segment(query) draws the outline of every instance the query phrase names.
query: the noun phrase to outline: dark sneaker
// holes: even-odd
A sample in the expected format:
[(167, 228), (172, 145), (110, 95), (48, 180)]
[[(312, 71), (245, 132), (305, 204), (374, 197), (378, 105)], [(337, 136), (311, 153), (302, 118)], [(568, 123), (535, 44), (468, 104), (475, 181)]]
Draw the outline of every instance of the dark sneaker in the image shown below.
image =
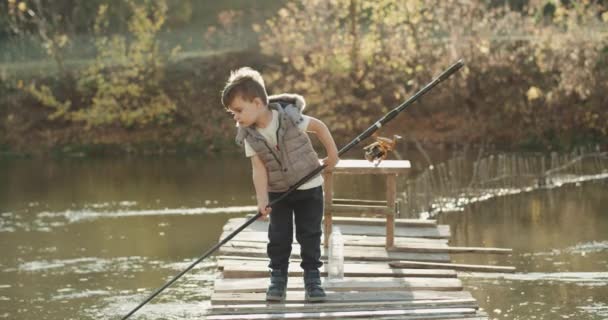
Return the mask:
[(305, 270), (304, 274), (305, 292), (305, 297), (306, 301), (311, 302), (320, 302), (325, 301), (326, 297), (326, 293), (321, 286), (320, 274), (318, 270)]
[(271, 301), (280, 302), (285, 300), (288, 275), (287, 271), (279, 270), (272, 270), (270, 277), (270, 284), (267, 291), (266, 296), (266, 301)]

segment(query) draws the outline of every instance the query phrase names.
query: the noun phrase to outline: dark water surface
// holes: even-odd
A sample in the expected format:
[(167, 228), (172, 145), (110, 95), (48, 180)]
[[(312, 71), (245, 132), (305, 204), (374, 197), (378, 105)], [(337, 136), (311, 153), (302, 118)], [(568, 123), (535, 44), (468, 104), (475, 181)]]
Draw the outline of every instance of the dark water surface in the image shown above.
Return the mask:
[[(0, 319), (118, 319), (218, 241), (222, 226), (228, 218), (242, 216), (256, 209), (249, 165), (246, 159), (167, 158), (163, 159), (134, 159), (0, 160), (0, 314)], [(511, 256), (453, 255), (457, 262), (514, 265), (519, 270), (514, 274), (461, 273), (467, 287), (494, 319), (608, 319), (608, 182), (602, 180), (496, 198), (469, 206), (462, 212), (441, 214), (439, 220), (452, 226), (452, 245), (506, 247), (515, 249)], [(215, 261), (211, 259), (202, 263), (136, 314), (132, 319), (203, 319), (215, 273)], [(382, 181), (368, 178), (360, 180), (338, 179), (337, 196), (377, 198), (382, 196)]]
[(514, 265), (518, 272), (514, 274), (463, 273), (459, 275), (473, 295), (495, 319), (608, 319), (608, 180), (603, 180), (563, 186), (559, 188), (539, 190), (527, 193), (497, 198), (470, 206), (463, 212), (443, 214), (438, 221), (452, 225), (452, 245), (514, 248), (512, 256), (486, 255), (452, 255), (454, 262), (480, 264)]

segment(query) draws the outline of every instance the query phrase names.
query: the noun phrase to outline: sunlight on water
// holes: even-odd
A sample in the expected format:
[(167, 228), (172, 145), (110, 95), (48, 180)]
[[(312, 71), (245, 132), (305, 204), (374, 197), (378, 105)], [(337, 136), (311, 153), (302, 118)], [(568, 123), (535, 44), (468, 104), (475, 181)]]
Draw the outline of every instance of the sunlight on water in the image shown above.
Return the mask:
[(514, 265), (517, 273), (459, 273), (459, 277), (489, 314), (491, 319), (536, 319), (543, 320), (562, 319), (605, 320), (605, 307), (608, 301), (608, 217), (604, 214), (608, 208), (608, 182), (604, 179), (597, 180), (597, 175), (588, 182), (572, 179), (558, 187), (552, 186), (514, 195), (499, 197), (470, 205), (460, 212), (446, 213), (439, 216), (440, 223), (449, 223), (453, 234), (451, 244), (513, 248), (513, 253), (507, 256), (491, 255), (451, 255), (456, 263)]
[(608, 173), (578, 176), (572, 175), (557, 175), (552, 178), (551, 183), (544, 186), (531, 186), (519, 188), (486, 188), (482, 190), (477, 190), (475, 195), (469, 194), (454, 198), (446, 197), (440, 197), (436, 198), (431, 206), (436, 209), (432, 211), (423, 211), (418, 213), (418, 216), (423, 219), (430, 219), (442, 212), (450, 212), (463, 211), (465, 206), (479, 202), (487, 201), (494, 198), (513, 195), (530, 192), (541, 189), (549, 189), (558, 188), (566, 185), (573, 184), (580, 186), (581, 183), (600, 180), (608, 179)]
[(459, 277), (466, 278), (497, 280), (532, 281), (542, 281), (573, 282), (589, 284), (604, 285), (608, 285), (608, 272), (560, 272), (558, 273), (517, 273), (513, 274), (505, 273), (459, 273)]
[(574, 253), (593, 253), (597, 252), (608, 251), (608, 241), (594, 241), (592, 242), (586, 243), (575, 245), (577, 246), (567, 248), (566, 251)]
[[(55, 303), (83, 306), (86, 314), (91, 319), (117, 318), (125, 314), (152, 293), (152, 289), (147, 285), (140, 287), (131, 285), (125, 286), (120, 282), (138, 283), (137, 279), (151, 270), (158, 275), (157, 283), (186, 268), (192, 261), (169, 262), (141, 257), (120, 257), (108, 259), (91, 257), (87, 258), (44, 260), (24, 262), (15, 270), (2, 270), (6, 273), (27, 276), (31, 278), (53, 278), (58, 279), (75, 278), (76, 281), (66, 282), (57, 286), (38, 288), (39, 294), (49, 295), (49, 299), (41, 303), (49, 308)], [(206, 311), (213, 282), (217, 276), (215, 272), (216, 262), (212, 258), (197, 265), (195, 269), (178, 281), (159, 298), (145, 307), (135, 319), (181, 319), (185, 316), (202, 318)], [(10, 289), (11, 285), (1, 285), (0, 297), (3, 289)], [(112, 280), (99, 279), (101, 276)], [(4, 297), (8, 302), (11, 298)]]
[(608, 318), (608, 303), (593, 303), (592, 305), (579, 307), (579, 309), (580, 309), (591, 315), (595, 315)]
[(178, 208), (174, 209), (168, 208), (156, 210), (135, 210), (113, 211), (70, 210), (61, 212), (43, 212), (37, 215), (40, 218), (53, 218), (62, 217), (66, 219), (68, 223), (79, 222), (85, 220), (89, 220), (103, 218), (117, 218), (133, 216), (156, 216), (179, 215), (221, 214), (232, 213), (249, 213), (258, 209), (256, 206), (236, 206), (234, 207), (216, 207), (210, 208), (206, 207), (196, 208)]
[(117, 211), (103, 210), (93, 210), (90, 208), (106, 208), (111, 206), (105, 203), (97, 205), (95, 204), (90, 205), (88, 209), (74, 210), (69, 210), (57, 212), (52, 212), (44, 211), (36, 214), (33, 220), (28, 221), (21, 215), (17, 215), (11, 212), (1, 213), (2, 219), (0, 222), (0, 232), (13, 232), (18, 229), (26, 231), (31, 231), (50, 232), (54, 229), (63, 227), (69, 224), (98, 219), (146, 216), (158, 216), (220, 214), (235, 214), (256, 212), (257, 206), (208, 207), (192, 208), (168, 208), (153, 210), (121, 210)]
[[(44, 163), (14, 165), (6, 174), (13, 183), (0, 186), (0, 301), (0, 319), (116, 319), (122, 316), (185, 268), (217, 241), (228, 218), (255, 212), (255, 199), (250, 183), (242, 183), (243, 177), (251, 174), (245, 170), (233, 170), (237, 165), (218, 161), (212, 164), (202, 160), (188, 163), (187, 168), (178, 161), (169, 166), (154, 161), (147, 170), (145, 162), (81, 162), (62, 165), (52, 164), (51, 176), (35, 171), (46, 167)], [(521, 187), (517, 188), (489, 187), (476, 196), (441, 197), (441, 203), (455, 213), (437, 215), (441, 224), (450, 224), (453, 236), (450, 244), (454, 246), (477, 246), (514, 248), (513, 255), (452, 255), (457, 263), (512, 265), (518, 269), (515, 274), (461, 273), (465, 289), (471, 292), (493, 319), (549, 320), (560, 319), (604, 320), (608, 312), (608, 217), (604, 214), (608, 211), (606, 174), (589, 176), (554, 176), (550, 184), (539, 188)], [(205, 319), (214, 279), (218, 276), (214, 257), (204, 261), (134, 315), (131, 319)], [(375, 198), (377, 190), (383, 190), (383, 180), (363, 185), (337, 182), (337, 190), (362, 199)], [(127, 187), (117, 187), (116, 179), (127, 183)]]

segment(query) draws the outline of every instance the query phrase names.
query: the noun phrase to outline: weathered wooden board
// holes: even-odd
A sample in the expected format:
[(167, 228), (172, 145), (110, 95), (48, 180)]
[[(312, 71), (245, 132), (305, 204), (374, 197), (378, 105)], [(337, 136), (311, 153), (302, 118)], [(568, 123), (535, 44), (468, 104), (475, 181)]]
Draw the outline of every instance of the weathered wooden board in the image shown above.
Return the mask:
[(389, 263), (390, 266), (394, 268), (443, 268), (464, 271), (491, 272), (514, 272), (516, 268), (508, 266), (500, 266), (478, 265), (463, 264), (443, 263), (429, 263), (414, 261), (397, 261)]
[(456, 315), (449, 316), (429, 317), (425, 317), (411, 318), (413, 317), (405, 318), (397, 316), (395, 317), (390, 316), (376, 317), (373, 319), (384, 320), (408, 320), (406, 319), (415, 320), (471, 320), (488, 320), (488, 316), (483, 314), (483, 313), (478, 311), (475, 315), (462, 315), (454, 316)]
[[(445, 253), (451, 250), (447, 244), (434, 244), (420, 242), (416, 243), (412, 243), (403, 245), (398, 247), (390, 248), (389, 251), (407, 252), (436, 253)], [(268, 247), (266, 242), (245, 241), (238, 239), (233, 239), (223, 246), (226, 247), (256, 248), (264, 250)], [(362, 246), (350, 243), (345, 243), (344, 246), (361, 250), (386, 250), (386, 248), (379, 246), (371, 248), (367, 248), (370, 246)], [(474, 252), (476, 248), (469, 248), (455, 247), (454, 251), (458, 252), (461, 250), (465, 252)], [(301, 246), (297, 243), (292, 243), (292, 251), (299, 251)], [(325, 247), (320, 249), (324, 251)], [(479, 249), (485, 249), (484, 247)]]
[[(438, 262), (449, 262), (450, 258), (448, 254), (444, 253), (412, 253), (392, 251), (386, 251), (384, 248), (370, 247), (344, 246), (344, 261), (387, 261), (404, 260), (415, 261)], [(229, 244), (224, 246), (220, 250), (220, 254), (228, 256), (234, 255), (236, 256), (267, 257), (267, 252), (265, 247), (256, 247), (252, 245), (247, 247), (242, 247)], [(299, 247), (292, 251), (291, 257), (300, 258)], [(326, 254), (322, 251), (322, 259), (327, 259)]]
[[(500, 248), (472, 247), (451, 247), (446, 244), (436, 244), (422, 243), (411, 243), (398, 245), (388, 249), (388, 251), (395, 252), (420, 253), (450, 253), (454, 254), (463, 253), (473, 253), (496, 254), (508, 254), (512, 253), (512, 249)], [(255, 248), (262, 250), (266, 250), (267, 243), (259, 241), (247, 241), (239, 239), (235, 240), (233, 239), (223, 246), (226, 247)], [(345, 243), (345, 247), (349, 247), (356, 248), (360, 250), (369, 250), (365, 246), (361, 246), (356, 244)], [(292, 250), (297, 253), (300, 249), (299, 243), (292, 243)], [(323, 252), (326, 248), (321, 248)]]
[[(392, 277), (396, 278), (409, 277), (417, 277), (450, 278), (456, 277), (456, 273), (454, 270), (438, 269), (400, 269), (392, 268), (386, 263), (345, 263), (344, 268), (345, 277)], [(266, 277), (269, 275), (268, 268), (268, 260), (232, 260), (225, 256), (218, 260), (218, 265), (222, 270), (224, 278), (245, 278)], [(292, 265), (289, 271), (289, 276), (303, 276), (302, 270), (297, 264), (292, 261)], [(322, 276), (328, 276), (324, 266), (320, 269)]]
[[(340, 225), (352, 225), (375, 226), (386, 226), (386, 218), (370, 218), (348, 217), (332, 217), (332, 223)], [(437, 220), (407, 219), (395, 219), (395, 227), (433, 227), (437, 226)]]
[[(416, 237), (436, 239), (441, 238), (446, 239), (450, 237), (449, 225), (438, 225), (435, 227), (396, 227), (393, 234), (397, 237)], [(382, 226), (371, 226), (349, 225), (343, 225), (337, 224), (343, 234), (358, 235), (367, 235), (378, 236), (385, 235), (386, 231), (386, 227)]]
[(401, 174), (403, 175), (408, 173), (411, 166), (410, 161), (406, 160), (384, 160), (377, 165), (374, 164), (366, 160), (352, 159), (341, 159), (331, 172), (335, 175), (350, 174)]
[[(347, 245), (370, 246), (385, 247), (386, 240), (384, 236), (351, 235), (343, 235), (344, 243)], [(411, 244), (424, 244), (442, 246), (447, 246), (448, 240), (446, 239), (434, 239), (410, 237), (395, 237), (394, 240), (395, 246), (405, 246)], [(229, 244), (233, 241), (258, 242), (267, 243), (268, 241), (267, 231), (250, 231), (245, 229), (228, 242)], [(223, 231), (220, 239), (226, 238), (233, 230)], [(294, 236), (293, 243), (297, 243)], [(322, 244), (324, 237), (321, 237)]]
[[(395, 237), (412, 237), (429, 238), (433, 239), (442, 238), (446, 239), (450, 237), (449, 225), (436, 225), (438, 226), (426, 227), (395, 227)], [(358, 235), (365, 235), (378, 236), (385, 235), (387, 227), (379, 225), (354, 225), (337, 223), (333, 225), (339, 226), (343, 234)], [(223, 229), (224, 231), (235, 230), (246, 222), (246, 218), (233, 218), (227, 222)], [(268, 222), (263, 220), (258, 220), (249, 225), (247, 229), (251, 231), (265, 232), (268, 228)]]
[[(453, 254), (468, 253), (491, 254), (508, 254), (512, 253), (512, 249), (504, 248), (476, 247), (451, 247), (443, 242), (405, 241), (399, 240), (394, 247), (388, 249), (388, 251), (393, 252), (420, 253), (448, 253)], [(242, 237), (236, 237), (223, 246), (226, 247), (255, 248), (265, 250), (267, 245), (267, 240), (263, 239), (259, 239), (257, 235), (250, 233), (245, 233), (246, 235)], [(357, 247), (361, 250), (368, 250), (362, 247), (372, 246), (384, 248), (384, 239), (377, 239), (373, 245), (364, 242), (367, 237), (363, 237), (362, 241), (356, 241), (359, 239), (354, 239), (354, 243), (345, 241), (345, 247)], [(299, 252), (299, 244), (295, 241), (292, 246), (294, 252)], [(412, 239), (424, 239), (422, 238), (409, 238)]]
[(356, 199), (336, 198), (334, 197), (332, 200), (332, 204), (348, 204), (361, 205), (359, 204), (367, 205), (379, 205), (386, 206), (388, 202), (385, 200), (376, 200), (360, 199)]
[(349, 302), (337, 303), (286, 303), (246, 304), (224, 305), (213, 305), (209, 314), (238, 314), (300, 312), (342, 311), (343, 310), (362, 310), (371, 309), (375, 310), (398, 309), (416, 309), (450, 307), (463, 308), (478, 308), (477, 300), (471, 299), (448, 299), (446, 300), (425, 300), (403, 301), (387, 301), (365, 302), (358, 302), (355, 304)]
[(417, 244), (413, 244), (399, 245), (395, 246), (388, 249), (390, 251), (399, 252), (422, 253), (448, 253), (452, 254), (469, 253), (496, 254), (508, 254), (512, 253), (512, 249), (502, 248), (471, 247), (450, 247), (446, 245), (439, 245)]
[(335, 204), (330, 205), (332, 206), (325, 208), (326, 212), (337, 213), (363, 214), (384, 215), (394, 215), (394, 209), (386, 206), (374, 205), (357, 205)]
[[(355, 302), (390, 301), (436, 300), (457, 299), (472, 299), (471, 293), (464, 291), (435, 291), (422, 290), (418, 291), (395, 291), (373, 292), (338, 292), (326, 291), (327, 294), (326, 303), (339, 302)], [(265, 297), (265, 293), (237, 293), (213, 292), (211, 299), (212, 304), (246, 304), (261, 303), (266, 304)], [(286, 303), (305, 303), (304, 291), (287, 290)]]
[[(462, 290), (462, 284), (460, 280), (456, 278), (446, 278), (442, 279), (432, 278), (383, 278), (350, 277), (340, 280), (335, 280), (331, 281), (326, 278), (321, 279), (325, 290), (334, 291), (381, 291), (424, 290), (447, 291), (457, 291)], [(268, 277), (264, 278), (238, 279), (216, 279), (214, 288), (216, 292), (238, 292), (245, 293), (266, 292), (269, 282)], [(301, 290), (305, 289), (302, 277), (290, 277), (288, 281), (288, 289)]]
[(437, 319), (440, 317), (452, 317), (456, 318), (469, 315), (474, 315), (477, 309), (471, 308), (430, 308), (432, 309), (386, 310), (370, 310), (348, 311), (312, 312), (306, 312), (283, 314), (249, 314), (227, 315), (211, 315), (206, 319), (213, 320), (243, 320), (266, 319), (336, 319), (359, 318), (370, 318), (377, 319), (384, 316), (399, 316), (400, 319)]

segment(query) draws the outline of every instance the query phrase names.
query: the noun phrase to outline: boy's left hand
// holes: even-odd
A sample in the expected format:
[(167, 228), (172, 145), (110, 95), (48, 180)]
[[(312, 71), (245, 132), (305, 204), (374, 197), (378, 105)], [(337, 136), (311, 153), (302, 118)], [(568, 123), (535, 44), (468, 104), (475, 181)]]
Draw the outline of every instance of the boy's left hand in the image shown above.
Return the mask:
[(323, 164), (326, 165), (326, 169), (324, 170), (331, 170), (336, 166), (340, 159), (338, 159), (340, 158), (336, 155), (332, 156), (329, 156), (323, 159)]

